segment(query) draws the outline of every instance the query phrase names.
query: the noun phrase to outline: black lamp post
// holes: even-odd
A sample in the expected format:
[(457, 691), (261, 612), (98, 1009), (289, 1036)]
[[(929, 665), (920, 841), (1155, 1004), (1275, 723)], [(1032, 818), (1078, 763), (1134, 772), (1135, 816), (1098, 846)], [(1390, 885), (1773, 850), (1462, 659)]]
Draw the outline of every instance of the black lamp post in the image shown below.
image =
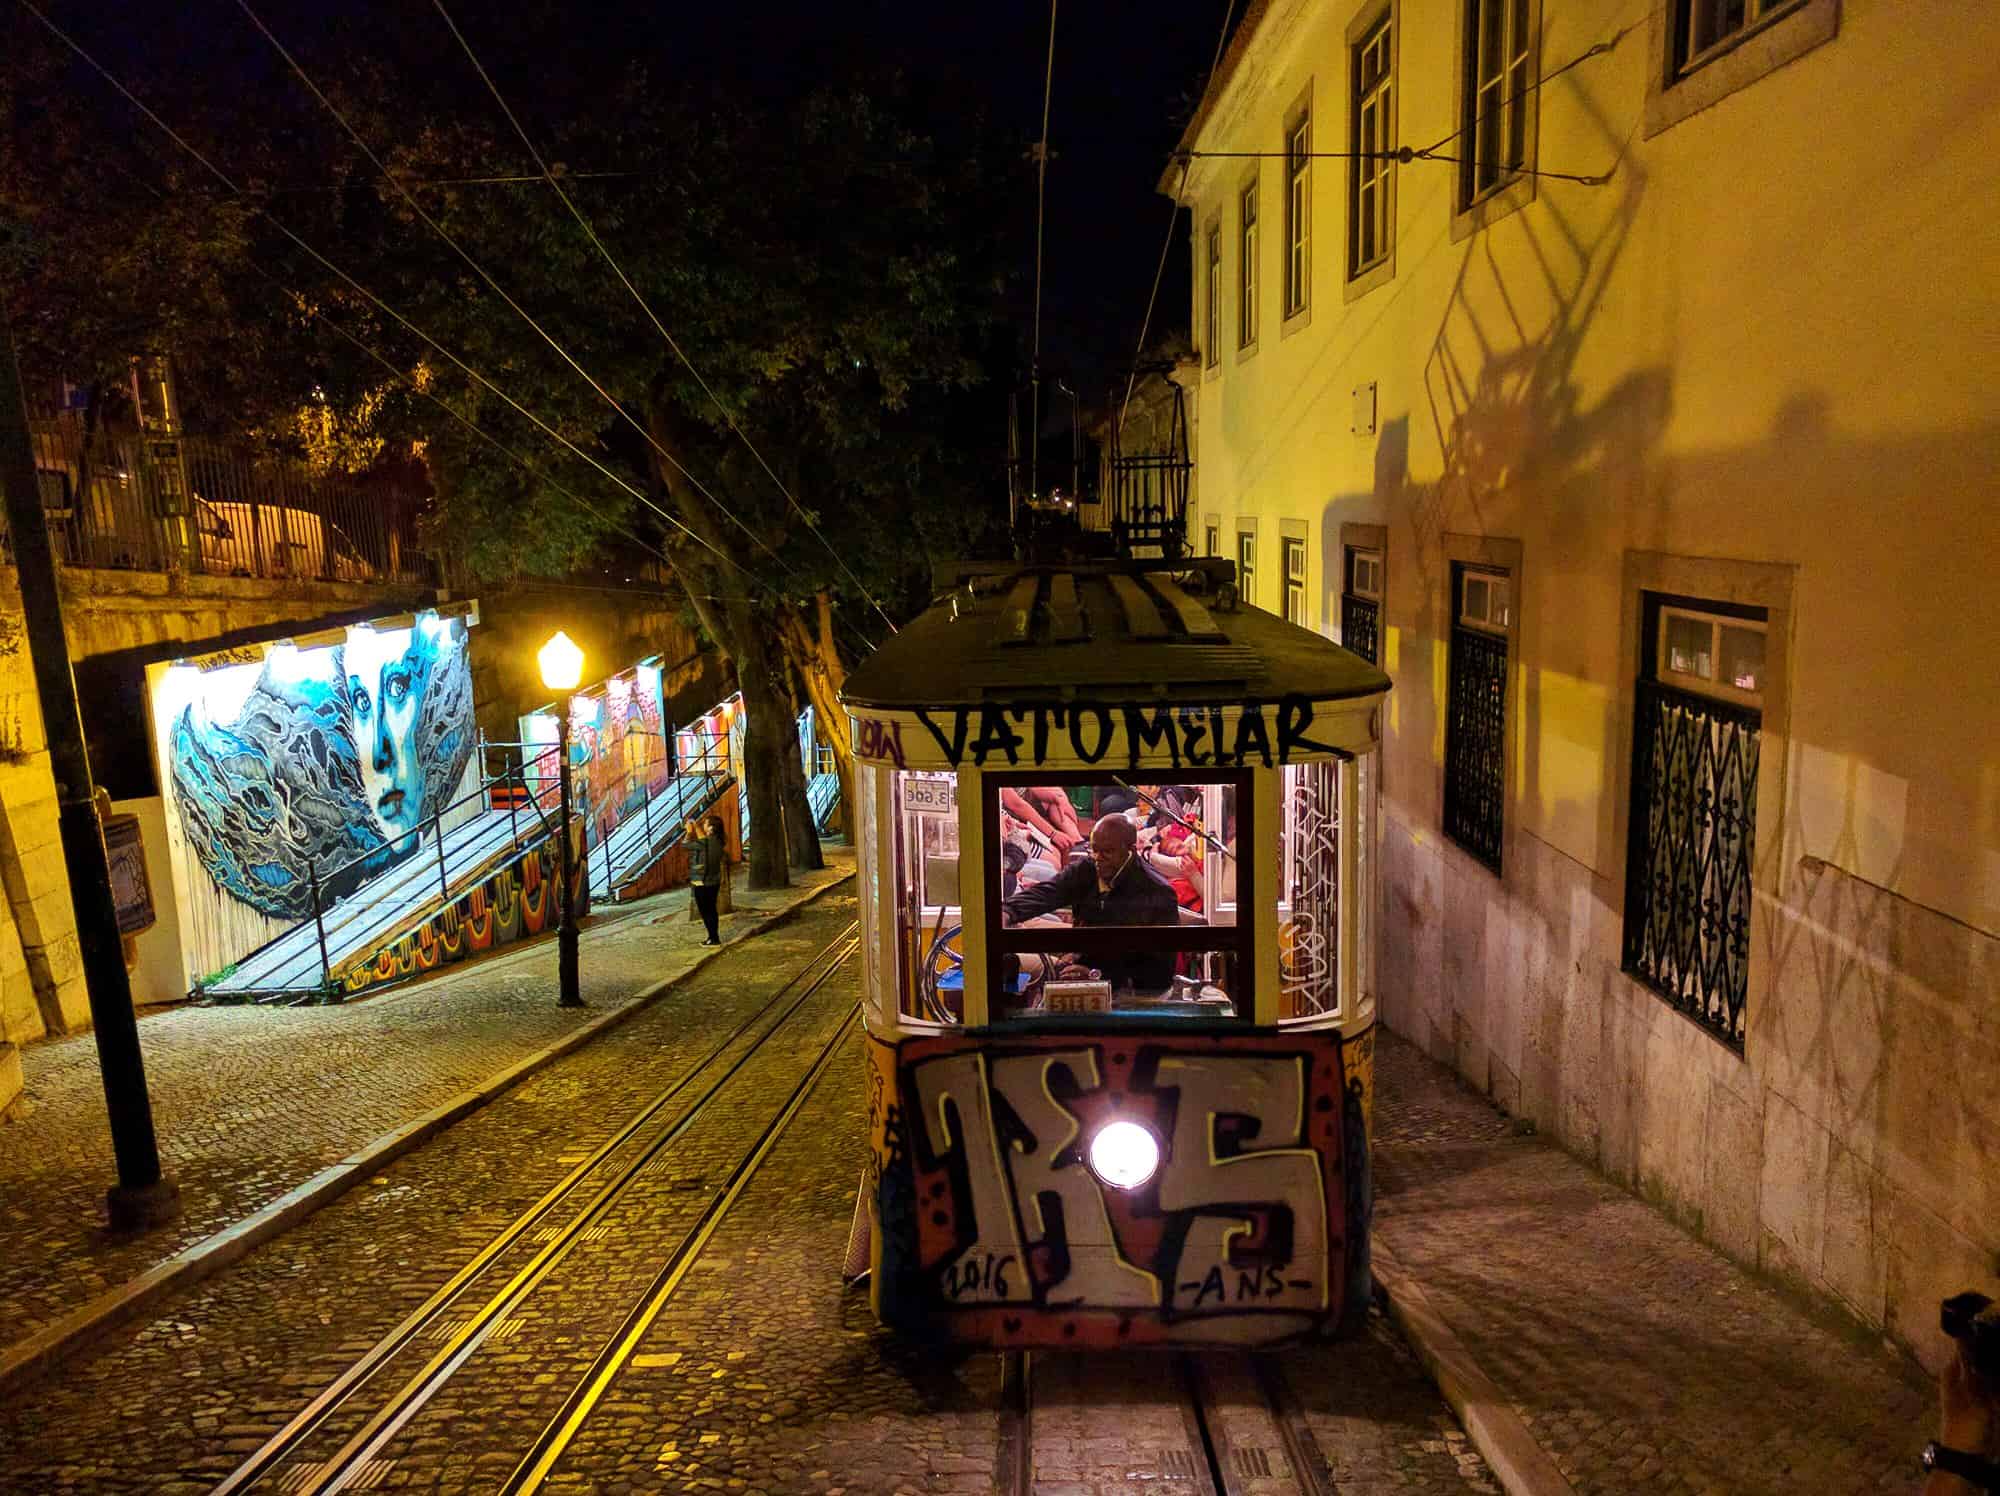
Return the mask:
[(579, 977), (579, 934), (575, 916), (574, 884), (576, 871), (571, 832), (572, 810), (572, 772), (570, 750), (570, 722), (572, 694), (581, 680), (583, 652), (560, 630), (537, 653), (544, 686), (560, 693), (558, 707), (559, 800), (559, 863), (561, 887), (560, 920), (558, 932), (559, 1006), (582, 1007)]

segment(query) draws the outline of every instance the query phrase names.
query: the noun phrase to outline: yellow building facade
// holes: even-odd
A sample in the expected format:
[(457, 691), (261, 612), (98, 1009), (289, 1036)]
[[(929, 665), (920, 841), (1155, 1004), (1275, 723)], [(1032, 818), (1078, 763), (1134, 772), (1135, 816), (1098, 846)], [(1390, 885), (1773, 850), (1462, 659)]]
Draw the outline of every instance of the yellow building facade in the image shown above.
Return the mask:
[(1250, 600), (1374, 653), (1396, 682), (1385, 726), (1381, 1008), (1390, 1026), (1740, 1259), (1830, 1299), (1936, 1360), (1938, 1299), (1967, 1287), (2000, 1293), (2000, 517), (2000, 92), (1992, 84), (2000, 8), (1977, 0), (1914, 7), (1887, 1), (1268, 0), (1251, 4), (1161, 185), (1190, 210), (1198, 449), (1190, 542), (1245, 563)]

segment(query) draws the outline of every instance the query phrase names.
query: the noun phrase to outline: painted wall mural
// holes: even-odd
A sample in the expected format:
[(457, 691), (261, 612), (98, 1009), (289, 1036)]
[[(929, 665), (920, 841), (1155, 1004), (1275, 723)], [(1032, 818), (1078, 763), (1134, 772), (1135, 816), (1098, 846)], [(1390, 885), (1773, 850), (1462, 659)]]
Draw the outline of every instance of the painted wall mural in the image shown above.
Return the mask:
[[(957, 1036), (892, 1044), (870, 1039), (869, 1103), (872, 1294), (879, 1317), (902, 1331), (996, 1346), (1264, 1343), (1337, 1327), (1368, 1304), (1367, 1077), (1348, 1068), (1372, 1056), (1328, 1032), (1235, 1039), (1223, 1053), (1205, 1036), (1051, 1034), (977, 1045)], [(1138, 1122), (1162, 1145), (1157, 1173), (1129, 1191), (1103, 1184), (1084, 1161), (1090, 1138), (1110, 1120)]]
[[(149, 678), (175, 873), (190, 917), (183, 927), (184, 959), (191, 980), (222, 969), (311, 913), (311, 877), (317, 870), (324, 899), (332, 900), (417, 851), (426, 824), (464, 795), (478, 769), (467, 626), (477, 615), (425, 613), (396, 629), (349, 628), (334, 638), (304, 646), (282, 643), (153, 668)], [(446, 817), (448, 825), (480, 809), (469, 803)]]
[[(476, 887), (365, 958), (348, 966), (337, 978), (342, 995), (350, 997), (385, 987), (555, 928), (561, 916), (559, 849), (547, 841), (494, 871)], [(589, 910), (589, 887), (582, 855), (583, 831), (581, 821), (572, 825), (574, 864), (573, 894), (579, 918)]]
[[(604, 839), (669, 778), (661, 668), (651, 659), (571, 697), (572, 762), (577, 774), (572, 787), (585, 797), (595, 843)], [(542, 766), (541, 798), (553, 806), (557, 795), (553, 754), (557, 740), (557, 723), (552, 709), (534, 712), (521, 719), (522, 742), (546, 748), (550, 756)]]

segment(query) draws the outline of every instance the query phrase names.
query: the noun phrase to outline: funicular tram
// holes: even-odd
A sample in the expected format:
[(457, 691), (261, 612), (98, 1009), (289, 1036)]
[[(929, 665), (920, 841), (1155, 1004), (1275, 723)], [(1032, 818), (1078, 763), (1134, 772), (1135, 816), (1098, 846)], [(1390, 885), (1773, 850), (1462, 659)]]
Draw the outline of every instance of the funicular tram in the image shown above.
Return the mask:
[(992, 1347), (1254, 1344), (1338, 1331), (1364, 1314), (1369, 1295), (1369, 1135), (1375, 1012), (1376, 782), (1385, 674), (1316, 634), (1236, 601), (1229, 561), (1065, 560), (1054, 564), (968, 563), (940, 571), (938, 601), (850, 674), (843, 694), (853, 730), (871, 1152), (864, 1181), (872, 1304), (884, 1324), (916, 1337)]

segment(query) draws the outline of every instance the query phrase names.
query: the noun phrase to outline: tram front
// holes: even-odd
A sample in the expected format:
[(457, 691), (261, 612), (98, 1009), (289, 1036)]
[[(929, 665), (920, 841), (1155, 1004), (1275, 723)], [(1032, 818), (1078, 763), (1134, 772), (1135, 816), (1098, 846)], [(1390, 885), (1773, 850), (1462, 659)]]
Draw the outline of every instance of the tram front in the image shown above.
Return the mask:
[(1315, 634), (1234, 601), (1228, 562), (1116, 563), (1087, 567), (962, 566), (938, 603), (852, 672), (843, 695), (852, 723), (869, 1057), (867, 1206), (873, 1305), (884, 1323), (915, 1336), (989, 1346), (1259, 1343), (1338, 1330), (1368, 1304), (1369, 1130), (1375, 1000), (1376, 770), (1386, 675)]

